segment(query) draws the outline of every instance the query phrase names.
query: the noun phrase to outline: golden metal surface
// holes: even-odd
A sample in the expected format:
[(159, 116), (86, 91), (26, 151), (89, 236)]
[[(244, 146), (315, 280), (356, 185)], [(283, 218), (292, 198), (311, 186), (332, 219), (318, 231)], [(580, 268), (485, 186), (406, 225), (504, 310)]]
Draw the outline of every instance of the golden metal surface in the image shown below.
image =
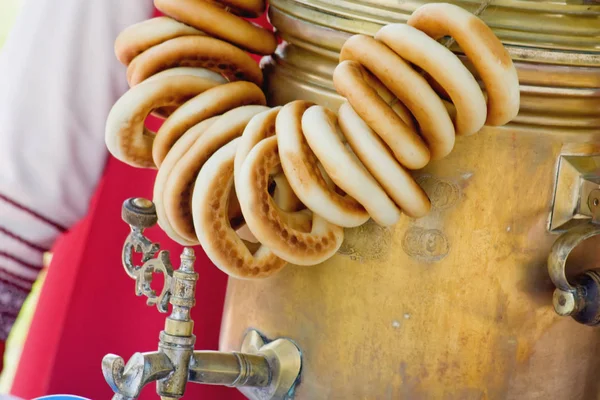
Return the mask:
[[(504, 43), (521, 46), (556, 49), (570, 49), (582, 51), (600, 51), (598, 39), (600, 32), (600, 9), (598, 5), (583, 4), (583, 1), (535, 1), (495, 0), (481, 17), (497, 34)], [(270, 0), (271, 9), (276, 9), (290, 16), (307, 21), (314, 22), (327, 27), (335, 27), (337, 31), (372, 34), (383, 24), (405, 22), (413, 11), (429, 1), (365, 0)], [(478, 8), (481, 2), (476, 0), (449, 1), (472, 12)]]
[[(481, 16), (504, 42), (516, 65), (521, 83), (521, 110), (515, 122), (504, 128), (486, 128), (474, 137), (459, 137), (451, 155), (413, 173), (432, 199), (433, 213), (417, 220), (404, 217), (394, 228), (381, 228), (372, 222), (348, 231), (338, 255), (317, 267), (289, 267), (270, 279), (252, 282), (229, 279), (220, 346), (223, 351), (235, 350), (247, 329), (258, 326), (267, 337), (290, 337), (303, 349), (302, 377), (294, 398), (301, 400), (342, 399), (429, 399), (600, 400), (600, 332), (556, 315), (552, 302), (554, 286), (548, 274), (547, 259), (557, 235), (549, 231), (560, 155), (600, 155), (600, 5), (582, 1), (503, 1), (494, 1)], [(404, 21), (423, 1), (371, 0), (271, 0), (270, 19), (286, 42), (273, 57), (264, 59), (267, 93), (272, 106), (303, 98), (337, 110), (342, 99), (335, 93), (331, 80), (341, 46), (352, 33), (374, 34), (384, 24)], [(570, 252), (566, 273), (578, 275), (581, 268), (598, 265), (600, 237), (588, 239)], [(479, 1), (453, 2), (473, 11), (479, 7)], [(575, 207), (561, 209), (566, 220), (574, 215)]]
[[(230, 279), (222, 328), (221, 351), (235, 350), (248, 327), (259, 327), (266, 336), (292, 338), (303, 350), (303, 374), (295, 395), (299, 400), (342, 399), (527, 399), (580, 400), (595, 399), (600, 390), (597, 372), (600, 367), (600, 332), (556, 315), (552, 306), (553, 285), (548, 276), (546, 262), (556, 236), (547, 230), (559, 154), (600, 154), (600, 134), (593, 144), (576, 145), (565, 143), (557, 136), (512, 129), (486, 129), (475, 136), (459, 138), (451, 155), (415, 173), (432, 199), (434, 209), (430, 216), (417, 220), (405, 217), (392, 230), (361, 227), (363, 234), (348, 234), (342, 253), (316, 267), (288, 267), (273, 278), (252, 282)], [(568, 263), (577, 266), (598, 265), (600, 240), (589, 239), (572, 253)]]
[[(600, 5), (583, 5), (528, 1), (494, 1), (484, 12), (481, 17), (488, 22), (507, 47), (516, 64), (521, 85), (521, 110), (514, 122), (524, 129), (535, 129), (540, 126), (558, 128), (564, 133), (588, 134), (600, 132), (600, 61)], [(315, 101), (334, 110), (339, 107), (342, 98), (335, 93), (331, 80), (341, 46), (350, 35), (357, 33), (373, 34), (383, 25), (392, 22), (403, 22), (411, 12), (425, 2), (400, 2), (389, 0), (342, 1), (338, 0), (273, 0), (269, 12), (271, 21), (286, 42), (273, 57), (264, 59), (268, 94), (271, 104), (282, 104), (299, 98)], [(480, 2), (454, 2), (470, 10), (475, 10)], [(463, 60), (469, 68), (470, 62)]]

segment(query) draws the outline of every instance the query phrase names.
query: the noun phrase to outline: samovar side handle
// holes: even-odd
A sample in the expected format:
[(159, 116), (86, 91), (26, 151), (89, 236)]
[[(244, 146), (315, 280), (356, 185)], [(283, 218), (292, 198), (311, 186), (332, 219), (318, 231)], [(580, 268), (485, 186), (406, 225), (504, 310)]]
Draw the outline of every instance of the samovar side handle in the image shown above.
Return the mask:
[(548, 260), (548, 270), (550, 277), (556, 288), (553, 295), (553, 303), (556, 313), (562, 316), (570, 316), (578, 322), (587, 325), (595, 326), (600, 325), (600, 269), (592, 269), (586, 271), (569, 281), (566, 274), (566, 261), (573, 250), (586, 240), (600, 234), (600, 191), (594, 190), (588, 198), (588, 205), (593, 214), (592, 220), (569, 230), (558, 238), (552, 248)]

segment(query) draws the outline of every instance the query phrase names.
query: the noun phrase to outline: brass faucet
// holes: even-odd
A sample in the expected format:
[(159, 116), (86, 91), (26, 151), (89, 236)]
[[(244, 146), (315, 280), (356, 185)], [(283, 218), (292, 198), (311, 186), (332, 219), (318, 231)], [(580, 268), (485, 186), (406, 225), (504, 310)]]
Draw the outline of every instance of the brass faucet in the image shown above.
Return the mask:
[(579, 323), (592, 326), (600, 326), (600, 269), (590, 269), (568, 280), (566, 270), (567, 260), (572, 251), (587, 239), (600, 235), (600, 188), (598, 182), (593, 182), (592, 188), (586, 196), (582, 196), (580, 203), (584, 203), (590, 211), (591, 217), (588, 221), (568, 230), (555, 241), (548, 259), (548, 269), (549, 275), (556, 288), (553, 294), (553, 305), (557, 314), (563, 316), (570, 316)]
[[(291, 340), (282, 338), (269, 342), (253, 329), (245, 336), (240, 352), (194, 351), (195, 339), (190, 311), (195, 304), (195, 292), (198, 274), (194, 272), (195, 255), (192, 248), (183, 248), (180, 269), (173, 270), (168, 251), (159, 251), (159, 245), (148, 239), (142, 232), (158, 223), (154, 204), (145, 198), (127, 199), (122, 206), (122, 219), (132, 227), (123, 247), (122, 262), (127, 274), (136, 281), (136, 296), (146, 296), (148, 306), (157, 306), (160, 313), (166, 313), (171, 303), (172, 310), (159, 337), (159, 351), (134, 354), (126, 365), (121, 357), (110, 354), (105, 356), (102, 362), (103, 375), (115, 394), (112, 400), (123, 400), (136, 399), (145, 386), (153, 382), (157, 382), (157, 392), (162, 400), (178, 399), (183, 397), (188, 382), (237, 387), (251, 400), (286, 399), (292, 395), (299, 378), (301, 367), (301, 352)], [(163, 273), (165, 280), (161, 293), (157, 294), (151, 287), (154, 272)], [(142, 252), (142, 266), (133, 265), (133, 252)]]

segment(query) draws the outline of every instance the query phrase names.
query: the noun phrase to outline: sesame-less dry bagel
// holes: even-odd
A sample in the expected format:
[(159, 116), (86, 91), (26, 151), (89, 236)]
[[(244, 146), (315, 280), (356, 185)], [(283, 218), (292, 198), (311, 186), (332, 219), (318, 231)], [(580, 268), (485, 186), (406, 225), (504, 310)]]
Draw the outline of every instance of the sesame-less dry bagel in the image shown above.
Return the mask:
[(338, 120), (344, 136), (356, 155), (389, 196), (404, 213), (413, 218), (423, 217), (429, 212), (431, 205), (427, 195), (410, 174), (397, 161), (389, 149), (358, 115), (349, 103), (345, 102), (338, 111)]
[(247, 53), (232, 45), (221, 40), (206, 36), (199, 36), (183, 36), (168, 40), (150, 48), (139, 55), (128, 65), (127, 74), (129, 85), (133, 86), (166, 69), (177, 67), (194, 67), (205, 68), (223, 75), (230, 81), (247, 80), (261, 87), (263, 76), (259, 66)]
[(147, 168), (156, 168), (152, 155), (156, 135), (147, 128), (144, 123), (146, 118), (152, 111), (163, 107), (178, 106), (201, 93), (218, 85), (214, 80), (192, 76), (168, 76), (143, 83), (128, 90), (113, 106), (107, 118), (105, 133), (105, 141), (108, 149), (114, 157), (132, 166)]
[(283, 217), (283, 213), (278, 208), (269, 194), (268, 190), (269, 176), (268, 172), (276, 168), (281, 163), (277, 147), (277, 137), (272, 136), (262, 140), (252, 149), (242, 164), (236, 184), (236, 190), (245, 220), (250, 230), (261, 243), (282, 259), (297, 265), (314, 265), (324, 261), (334, 255), (342, 244), (344, 233), (342, 228), (328, 222), (317, 214), (312, 213), (312, 224), (310, 232), (299, 229)]
[(203, 165), (218, 149), (237, 137), (241, 136), (244, 129), (253, 116), (267, 109), (263, 106), (240, 106), (226, 112), (201, 135), (190, 148), (176, 163), (167, 179), (163, 194), (164, 207), (169, 222), (177, 234), (186, 240), (191, 241), (197, 240), (196, 234), (191, 215), (192, 210), (191, 199), (195, 180)]
[[(348, 60), (357, 62), (374, 75), (408, 108), (417, 121), (420, 132), (413, 131), (410, 139), (417, 139), (420, 133), (427, 143), (432, 159), (439, 159), (447, 155), (452, 150), (455, 140), (455, 132), (453, 124), (441, 100), (425, 79), (398, 55), (383, 43), (370, 37), (362, 35), (355, 35), (346, 41), (340, 54), (340, 61)], [(335, 86), (348, 100), (358, 114), (389, 144), (385, 138), (397, 132), (404, 132), (404, 127), (400, 128), (384, 121), (380, 124), (374, 124), (370, 122), (374, 117), (373, 112), (361, 100), (349, 95), (353, 88), (348, 88), (350, 77), (344, 74), (345, 69), (336, 69), (334, 80)], [(416, 141), (413, 145), (407, 138), (402, 140), (401, 150), (408, 153), (421, 154), (425, 151)], [(414, 164), (409, 160), (399, 160), (409, 168), (419, 168), (425, 165)], [(399, 149), (390, 146), (396, 155)], [(420, 163), (427, 163), (428, 159), (422, 158)], [(384, 129), (385, 135), (379, 132)]]
[(263, 244), (253, 254), (230, 225), (228, 218), (228, 200), (234, 187), (234, 160), (236, 153), (236, 147), (240, 139), (235, 139), (219, 149), (209, 158), (196, 178), (192, 201), (193, 226), (196, 230), (196, 234), (203, 249), (211, 261), (220, 269), (229, 275), (240, 279), (255, 278), (262, 278), (270, 276), (283, 268), (288, 263), (277, 256)]
[(266, 0), (203, 0), (213, 4), (220, 7), (233, 14), (248, 18), (254, 18), (258, 17), (265, 12), (266, 8)]
[[(276, 119), (281, 107), (276, 107), (261, 113), (252, 118), (244, 130), (242, 137), (237, 146), (237, 150), (234, 167), (236, 173), (234, 177), (237, 177), (242, 164), (248, 154), (255, 145), (263, 139), (275, 135), (275, 125)], [(296, 211), (304, 208), (302, 204), (293, 191), (282, 170), (280, 169), (276, 171), (270, 171), (272, 177), (272, 181), (275, 185), (273, 192), (273, 197), (277, 205), (284, 211)]]
[[(200, 0), (154, 0), (154, 4), (162, 13), (215, 37), (224, 40), (252, 53), (267, 55), (272, 54), (277, 46), (277, 42), (273, 33), (259, 26), (253, 24), (229, 12), (227, 8), (223, 8), (216, 2), (212, 2)], [(248, 2), (234, 0), (237, 6), (232, 9), (241, 9), (240, 5), (248, 4)], [(227, 1), (218, 3), (228, 3)]]
[(180, 107), (166, 120), (157, 133), (152, 153), (155, 164), (160, 167), (162, 161), (174, 143), (190, 128), (203, 120), (244, 105), (266, 105), (266, 100), (264, 94), (257, 86), (249, 82), (239, 81), (213, 87), (188, 101)]
[(300, 200), (307, 208), (333, 224), (345, 227), (359, 226), (367, 221), (369, 216), (364, 207), (351, 197), (342, 195), (336, 192), (334, 185), (328, 184), (327, 179), (319, 168), (319, 161), (307, 143), (302, 130), (302, 116), (308, 108), (315, 104), (305, 101), (294, 101), (284, 106), (278, 114), (276, 122), (276, 131), (279, 155), (281, 159), (281, 164), (290, 185)]
[(149, 48), (176, 37), (194, 35), (204, 35), (204, 33), (192, 27), (165, 16), (161, 16), (140, 22), (128, 27), (121, 32), (115, 41), (115, 53), (119, 61), (125, 65), (128, 65), (137, 56)]
[[(128, 77), (132, 88), (112, 111), (107, 124), (107, 146), (119, 158), (135, 166), (159, 167), (153, 194), (160, 226), (174, 240), (183, 245), (201, 244), (209, 258), (228, 275), (242, 279), (263, 278), (274, 274), (287, 264), (316, 265), (333, 256), (342, 244), (345, 227), (356, 227), (371, 219), (386, 227), (399, 221), (401, 211), (414, 219), (426, 215), (431, 207), (429, 199), (408, 170), (424, 167), (430, 160), (445, 157), (453, 148), (456, 135), (474, 134), (485, 124), (504, 123), (513, 117), (518, 109), (518, 85), (511, 61), (502, 60), (501, 44), (482, 22), (451, 5), (430, 5), (419, 8), (408, 25), (393, 24), (381, 29), (374, 38), (356, 34), (344, 44), (333, 76), (335, 89), (347, 99), (336, 113), (307, 101), (295, 101), (281, 107), (268, 108), (260, 87), (263, 73), (237, 45), (251, 51), (272, 46), (274, 42), (255, 39), (267, 33), (238, 18), (259, 15), (266, 5), (260, 0), (154, 0), (169, 17), (139, 24), (123, 32), (114, 47), (121, 61), (128, 65)], [(455, 55), (434, 40), (443, 35), (453, 36), (470, 59), (481, 47), (482, 60), (470, 60), (484, 81), (486, 93)], [(150, 112), (167, 118), (156, 134), (144, 129), (144, 118)], [(494, 61), (501, 67), (487, 68)]]
[(169, 221), (165, 210), (163, 198), (167, 181), (174, 167), (177, 163), (187, 152), (192, 147), (195, 142), (220, 116), (216, 116), (202, 121), (185, 132), (176, 142), (172, 147), (165, 158), (159, 169), (154, 182), (153, 199), (158, 219), (158, 223), (162, 230), (173, 240), (182, 245), (196, 245), (198, 241), (189, 240), (184, 238), (177, 233)]
[(365, 122), (375, 131), (392, 151), (396, 158), (405, 166), (412, 169), (423, 168), (430, 160), (430, 152), (426, 144), (418, 133), (403, 122), (402, 118), (383, 100), (373, 88), (366, 83), (364, 76), (366, 71), (359, 63), (347, 60), (340, 63), (334, 71), (333, 79), (336, 90), (346, 98)]
[(485, 99), (481, 90), (474, 77), (456, 56), (448, 49), (424, 33), (415, 28), (405, 24), (390, 24), (380, 29), (375, 36), (376, 40), (381, 41), (402, 58), (426, 71), (444, 91), (452, 101), (457, 110), (456, 129), (456, 135), (468, 135), (476, 133), (483, 127), (487, 116), (487, 108)]
[(520, 105), (520, 95), (518, 75), (508, 52), (493, 32), (481, 19), (469, 12), (455, 5), (444, 3), (433, 3), (421, 6), (410, 16), (407, 24), (425, 33), (434, 39), (438, 39), (445, 36), (451, 36), (456, 42), (464, 53), (473, 64), (484, 84), (488, 95), (487, 116), (486, 125), (502, 125), (511, 121), (518, 113)]
[[(143, 82), (146, 82), (168, 76), (181, 76), (185, 75), (190, 76), (196, 76), (214, 81), (219, 84), (224, 84), (228, 82), (226, 78), (219, 74), (210, 70), (202, 68), (186, 67), (176, 67), (170, 69), (164, 70), (148, 78)], [(167, 107), (162, 107), (153, 111), (152, 115), (165, 119), (169, 117), (180, 105), (175, 106)]]
[(383, 226), (390, 226), (396, 223), (400, 217), (400, 211), (383, 189), (368, 171), (352, 151), (348, 148), (342, 140), (343, 135), (338, 131), (338, 125), (336, 116), (321, 106), (312, 106), (303, 113), (302, 120), (302, 130), (310, 148), (314, 153), (329, 176), (335, 184), (364, 207), (374, 221)]

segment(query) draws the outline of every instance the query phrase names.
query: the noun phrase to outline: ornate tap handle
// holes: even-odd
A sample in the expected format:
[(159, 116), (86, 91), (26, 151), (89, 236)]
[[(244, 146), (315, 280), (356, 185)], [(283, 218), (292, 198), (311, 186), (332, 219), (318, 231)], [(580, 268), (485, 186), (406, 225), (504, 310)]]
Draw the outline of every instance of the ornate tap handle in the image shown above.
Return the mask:
[(600, 269), (589, 270), (576, 277), (570, 282), (566, 275), (566, 262), (571, 252), (585, 240), (600, 234), (600, 190), (596, 189), (591, 191), (588, 197), (588, 206), (592, 213), (592, 218), (589, 222), (571, 229), (559, 237), (553, 245), (548, 261), (548, 269), (550, 277), (556, 288), (553, 297), (553, 303), (556, 313), (562, 316), (570, 316), (580, 323), (593, 326), (600, 325)]
[[(153, 226), (157, 223), (157, 218), (154, 204), (149, 200), (138, 198), (125, 200), (122, 209), (122, 219), (131, 226), (131, 232), (127, 238), (123, 248), (122, 257), (123, 266), (130, 277), (136, 280), (136, 295), (140, 296), (144, 295), (148, 298), (147, 304), (151, 306), (156, 305), (160, 312), (166, 313), (171, 294), (170, 287), (173, 274), (173, 270), (170, 260), (168, 251), (160, 251), (158, 258), (154, 258), (160, 247), (158, 243), (153, 243), (143, 235), (144, 230)], [(158, 296), (151, 286), (153, 272), (161, 272), (164, 276), (164, 283), (162, 291)], [(134, 266), (133, 251), (142, 253), (142, 266)]]
[[(160, 312), (165, 313), (171, 303), (172, 310), (159, 337), (159, 348), (158, 352), (136, 353), (126, 365), (121, 357), (110, 354), (103, 358), (102, 368), (105, 379), (116, 394), (112, 400), (131, 400), (137, 398), (144, 387), (151, 382), (157, 381), (157, 392), (163, 400), (179, 399), (183, 396), (188, 382), (224, 385), (238, 387), (250, 400), (287, 399), (297, 383), (301, 367), (301, 354), (297, 346), (290, 340), (280, 339), (267, 343), (263, 337), (255, 331), (249, 332), (244, 340), (241, 353), (228, 353), (209, 351), (194, 351), (195, 339), (190, 311), (195, 304), (195, 293), (198, 274), (194, 272), (195, 255), (191, 248), (185, 248), (181, 255), (181, 265), (177, 270), (173, 270), (168, 251), (159, 251), (159, 246), (143, 235), (144, 230), (155, 225), (157, 220), (154, 204), (149, 200), (137, 198), (124, 201), (121, 218), (130, 225), (131, 229), (123, 247), (122, 260), (126, 273), (136, 281), (136, 295), (146, 296), (148, 305), (157, 307)], [(165, 282), (159, 295), (151, 289), (152, 275), (155, 271), (164, 274)], [(142, 266), (136, 266), (133, 260), (133, 252), (142, 252)]]

